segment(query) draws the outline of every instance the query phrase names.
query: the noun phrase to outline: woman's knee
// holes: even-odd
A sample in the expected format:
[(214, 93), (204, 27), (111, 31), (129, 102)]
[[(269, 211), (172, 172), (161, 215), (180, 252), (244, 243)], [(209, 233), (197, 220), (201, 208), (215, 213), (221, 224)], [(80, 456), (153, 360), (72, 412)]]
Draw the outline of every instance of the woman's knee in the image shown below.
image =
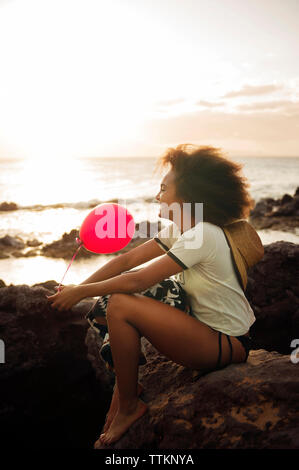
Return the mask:
[(108, 317), (108, 315), (116, 312), (121, 313), (124, 309), (126, 302), (127, 298), (127, 294), (118, 293), (114, 293), (112, 294), (111, 294), (108, 300), (106, 313)]

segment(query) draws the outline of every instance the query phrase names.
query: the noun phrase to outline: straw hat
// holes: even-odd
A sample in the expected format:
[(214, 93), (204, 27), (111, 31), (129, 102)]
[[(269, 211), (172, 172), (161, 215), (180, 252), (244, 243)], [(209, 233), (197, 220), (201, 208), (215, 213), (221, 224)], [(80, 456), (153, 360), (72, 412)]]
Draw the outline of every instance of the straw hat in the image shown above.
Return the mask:
[(239, 280), (244, 291), (246, 290), (247, 282), (247, 270), (261, 260), (264, 255), (264, 249), (260, 237), (250, 223), (248, 223), (246, 219), (241, 219), (222, 227), (228, 243), (231, 249), (232, 257), (233, 261)]

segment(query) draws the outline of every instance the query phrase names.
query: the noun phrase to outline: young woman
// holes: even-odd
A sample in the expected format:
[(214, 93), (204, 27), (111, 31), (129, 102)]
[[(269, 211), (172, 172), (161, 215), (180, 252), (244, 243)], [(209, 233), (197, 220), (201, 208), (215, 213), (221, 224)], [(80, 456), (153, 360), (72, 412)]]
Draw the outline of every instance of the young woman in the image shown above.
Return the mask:
[[(59, 293), (49, 296), (52, 306), (60, 310), (68, 309), (84, 298), (100, 296), (107, 299), (106, 315), (95, 320), (108, 328), (116, 381), (113, 395), (103, 432), (99, 438), (102, 443), (108, 445), (118, 440), (136, 420), (146, 412), (148, 407), (139, 397), (142, 388), (138, 381), (138, 368), (141, 350), (140, 340), (143, 335), (164, 355), (173, 361), (191, 369), (209, 371), (224, 367), (231, 363), (241, 363), (247, 360), (249, 350), (244, 339), (255, 319), (253, 312), (238, 281), (232, 262), (230, 250), (221, 226), (242, 218), (247, 218), (254, 204), (247, 190), (248, 183), (239, 173), (243, 165), (232, 161), (223, 155), (220, 150), (212, 147), (185, 144), (169, 149), (158, 161), (162, 167), (169, 167), (162, 181), (156, 198), (160, 203), (159, 217), (168, 217), (172, 224), (159, 232), (155, 237), (130, 251), (114, 258), (80, 285), (65, 286)], [(191, 308), (189, 312), (177, 304), (166, 303), (151, 296), (143, 295), (153, 286), (161, 284), (173, 276), (187, 294)], [(203, 204), (203, 223), (198, 223), (196, 208), (198, 202)], [(159, 258), (147, 266), (137, 270), (133, 268), (155, 258)], [(182, 217), (186, 202), (190, 203), (188, 217)], [(175, 207), (180, 209), (168, 211), (164, 208)]]

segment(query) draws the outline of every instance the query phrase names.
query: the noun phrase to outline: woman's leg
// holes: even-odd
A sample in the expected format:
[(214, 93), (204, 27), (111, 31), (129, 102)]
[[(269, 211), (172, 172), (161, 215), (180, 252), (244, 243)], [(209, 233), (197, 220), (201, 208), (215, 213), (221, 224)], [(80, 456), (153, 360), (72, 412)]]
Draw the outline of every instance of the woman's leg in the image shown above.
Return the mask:
[[(117, 441), (130, 426), (137, 419), (146, 411), (145, 405), (137, 396), (138, 362), (140, 347), (140, 337), (144, 336), (152, 343), (154, 347), (167, 357), (177, 363), (196, 370), (214, 370), (216, 365), (218, 356), (218, 333), (195, 318), (188, 315), (180, 310), (156, 300), (137, 294), (112, 294), (109, 301), (107, 310), (108, 326), (113, 359), (117, 378), (119, 395), (119, 409), (114, 418), (108, 431), (100, 436), (101, 442), (108, 444)], [(239, 341), (231, 337), (233, 348), (232, 362), (242, 362), (244, 358), (244, 350)], [(229, 346), (225, 341), (222, 345), (222, 365), (229, 363), (230, 353)]]
[[(125, 431), (138, 419), (147, 411), (147, 406), (142, 400), (138, 399), (138, 364), (141, 346), (140, 341), (141, 336), (138, 330), (117, 315), (114, 315), (115, 307), (114, 294), (109, 301), (107, 311), (108, 327), (115, 372), (117, 379), (119, 405), (116, 413), (107, 432), (101, 434), (100, 439), (102, 443), (109, 444), (118, 440)], [(110, 432), (111, 427), (113, 427), (112, 435)]]
[[(171, 305), (190, 314), (190, 307), (186, 293), (180, 284), (171, 278), (167, 278), (142, 292), (141, 294)], [(102, 358), (105, 362), (107, 368), (115, 373), (109, 339), (109, 335), (107, 325), (106, 312), (110, 294), (104, 296), (100, 296), (90, 312), (89, 311), (86, 317), (91, 325), (100, 335), (104, 340), (100, 352)], [(118, 392), (118, 387), (115, 385), (110, 406), (102, 432), (106, 432), (109, 427), (111, 422), (114, 417), (119, 405)], [(140, 366), (146, 363), (146, 359), (141, 352), (139, 363)], [(139, 382), (138, 385), (138, 396), (142, 392), (143, 388)]]
[[(102, 434), (108, 430), (113, 419), (118, 410), (119, 406), (119, 395), (117, 383), (117, 379), (116, 379), (114, 387), (113, 394), (109, 410), (106, 416), (106, 420), (102, 430)], [(139, 383), (138, 384), (138, 389), (137, 393), (139, 397), (143, 390), (143, 386)]]
[[(115, 380), (115, 384), (113, 389), (113, 393), (109, 409), (106, 415), (106, 418), (105, 423), (103, 427), (102, 432), (106, 432), (108, 430), (111, 423), (119, 407), (119, 396), (117, 382), (117, 377)], [(106, 317), (102, 316), (95, 316), (96, 322), (97, 324), (106, 326), (107, 328), (107, 321)], [(139, 382), (137, 392), (138, 396), (142, 393), (143, 389), (143, 387)]]

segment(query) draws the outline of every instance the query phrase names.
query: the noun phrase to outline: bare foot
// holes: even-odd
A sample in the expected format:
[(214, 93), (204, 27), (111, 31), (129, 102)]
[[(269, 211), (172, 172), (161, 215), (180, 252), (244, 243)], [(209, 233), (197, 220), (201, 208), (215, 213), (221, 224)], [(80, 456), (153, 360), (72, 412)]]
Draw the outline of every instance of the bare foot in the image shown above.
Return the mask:
[(105, 433), (101, 434), (99, 439), (102, 444), (109, 445), (119, 440), (122, 435), (127, 431), (132, 424), (147, 412), (148, 406), (139, 398), (136, 407), (132, 412), (128, 413), (121, 412), (118, 410), (109, 428)]
[[(118, 397), (119, 397), (117, 384), (114, 389), (114, 390), (111, 402), (110, 407), (106, 416), (106, 420), (103, 429), (102, 428), (102, 433), (104, 433), (108, 430), (113, 419), (115, 415), (118, 410), (119, 401)], [(138, 382), (137, 395), (138, 396), (141, 394), (143, 390), (143, 386), (139, 383)]]

